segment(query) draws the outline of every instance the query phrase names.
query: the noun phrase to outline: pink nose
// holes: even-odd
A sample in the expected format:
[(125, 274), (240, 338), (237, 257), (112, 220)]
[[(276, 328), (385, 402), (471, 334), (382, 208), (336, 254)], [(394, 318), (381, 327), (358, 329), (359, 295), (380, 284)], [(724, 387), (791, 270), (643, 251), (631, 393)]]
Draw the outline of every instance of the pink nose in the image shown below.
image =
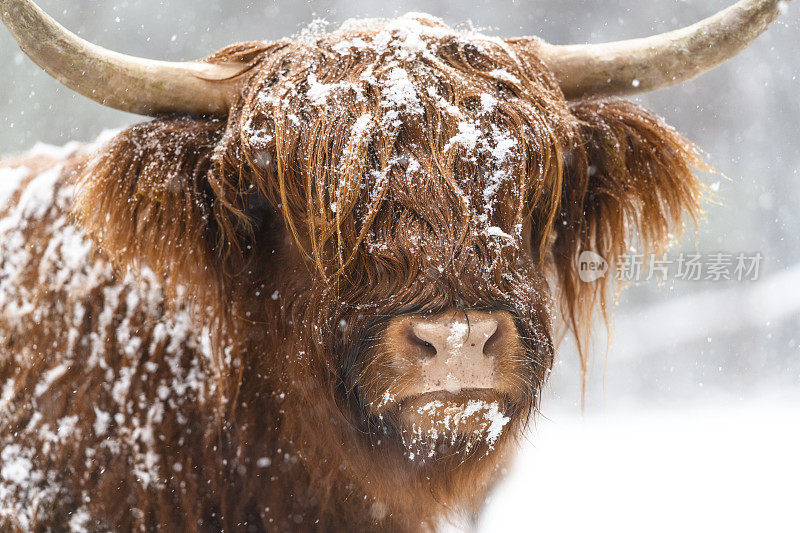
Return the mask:
[(484, 347), (487, 341), (497, 330), (497, 320), (489, 316), (473, 317), (468, 316), (448, 319), (444, 317), (432, 320), (413, 321), (411, 325), (412, 334), (424, 343), (430, 344), (437, 354), (457, 354), (462, 357), (479, 360), (483, 358)]
[(503, 312), (488, 312), (471, 310), (466, 312), (446, 312), (433, 317), (406, 317), (393, 324), (388, 331), (388, 340), (402, 360), (417, 370), (417, 376), (407, 393), (414, 394), (437, 391), (458, 392), (462, 389), (494, 388), (496, 380), (496, 365), (498, 356), (502, 355), (517, 338), (516, 328), (510, 314)]

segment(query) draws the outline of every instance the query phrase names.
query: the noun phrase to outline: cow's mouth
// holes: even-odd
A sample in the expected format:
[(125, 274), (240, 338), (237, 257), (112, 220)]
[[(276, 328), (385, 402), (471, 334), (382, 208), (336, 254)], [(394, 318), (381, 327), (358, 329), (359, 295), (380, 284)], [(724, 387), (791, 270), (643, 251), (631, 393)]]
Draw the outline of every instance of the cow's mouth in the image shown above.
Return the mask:
[(406, 456), (411, 460), (422, 462), (446, 456), (480, 457), (493, 451), (516, 424), (520, 411), (519, 406), (506, 394), (491, 388), (463, 389), (456, 393), (443, 390), (407, 396), (381, 410), (381, 418), (393, 421), (403, 445)]
[(503, 310), (483, 311), (470, 309), (458, 312), (448, 311), (433, 315), (400, 315), (375, 326), (376, 332), (362, 337), (366, 341), (353, 345), (353, 365), (346, 368), (351, 392), (356, 392), (357, 401), (348, 404), (357, 409), (354, 418), (364, 423), (364, 436), (371, 442), (395, 443), (409, 459), (429, 463), (448, 457), (458, 461), (486, 456), (496, 450), (523, 426), (533, 408), (538, 382), (535, 376), (537, 355), (518, 327), (513, 314)]
[(485, 440), (492, 444), (500, 436), (510, 420), (505, 413), (509, 410), (507, 399), (501, 394), (491, 389), (475, 389), (456, 394), (444, 391), (422, 394), (403, 401), (399, 407), (399, 418), (401, 426), (419, 438), (431, 437), (435, 439), (440, 436), (451, 437), (462, 436)]

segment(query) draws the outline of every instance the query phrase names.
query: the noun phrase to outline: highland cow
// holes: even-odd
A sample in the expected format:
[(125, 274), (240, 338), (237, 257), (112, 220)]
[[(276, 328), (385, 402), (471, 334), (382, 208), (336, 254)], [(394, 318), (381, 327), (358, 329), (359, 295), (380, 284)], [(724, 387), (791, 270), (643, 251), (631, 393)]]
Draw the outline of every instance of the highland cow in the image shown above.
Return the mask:
[(658, 88), (698, 74), (738, 52), (777, 16), (776, 1), (746, 0), (687, 31), (628, 42), (560, 48), (534, 39), (501, 39), (466, 30), (456, 31), (428, 15), (349, 22), (336, 31), (274, 42), (235, 44), (197, 63), (165, 63), (121, 56), (87, 44), (63, 29), (28, 0), (0, 0), (0, 14), (27, 54), (66, 85), (107, 105), (157, 117), (92, 144), (31, 153), (0, 162), (0, 529), (17, 530), (132, 531), (432, 530), (456, 513), (477, 513), (538, 403), (562, 324), (582, 340), (593, 308), (605, 302), (606, 283), (580, 283), (574, 261), (584, 248), (612, 258), (632, 243), (656, 250), (698, 210), (704, 190), (692, 172), (703, 166), (693, 146), (646, 109), (611, 96)]

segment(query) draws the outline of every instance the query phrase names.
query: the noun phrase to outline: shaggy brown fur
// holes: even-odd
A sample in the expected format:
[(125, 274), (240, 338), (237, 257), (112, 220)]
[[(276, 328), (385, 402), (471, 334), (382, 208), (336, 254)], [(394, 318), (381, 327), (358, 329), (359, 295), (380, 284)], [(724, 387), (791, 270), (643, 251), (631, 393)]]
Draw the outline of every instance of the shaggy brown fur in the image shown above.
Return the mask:
[[(0, 173), (26, 175), (0, 211), (0, 446), (0, 525), (21, 530), (68, 524), (77, 530), (423, 530), (459, 512), (476, 513), (530, 415), (553, 360), (553, 299), (558, 300), (563, 322), (583, 339), (594, 305), (605, 303), (606, 284), (579, 282), (575, 262), (579, 251), (590, 248), (608, 259), (627, 248), (635, 236), (645, 249), (662, 246), (686, 213), (697, 214), (700, 187), (691, 170), (700, 163), (692, 147), (658, 118), (631, 103), (615, 100), (567, 102), (535, 51), (470, 32), (455, 32), (434, 19), (407, 16), (398, 20), (351, 24), (333, 33), (268, 44), (246, 43), (227, 48), (207, 60), (244, 62), (250, 78), (227, 120), (173, 117), (132, 126), (92, 153), (87, 147), (64, 161), (36, 161), (43, 173), (23, 161), (5, 162)], [(503, 372), (507, 390), (498, 399), (510, 421), (497, 441), (455, 442), (448, 452), (412, 459), (391, 398), (405, 386), (380, 337), (390, 317), (470, 308), (507, 310), (514, 316), (526, 354)], [(69, 219), (74, 185), (77, 220)]]

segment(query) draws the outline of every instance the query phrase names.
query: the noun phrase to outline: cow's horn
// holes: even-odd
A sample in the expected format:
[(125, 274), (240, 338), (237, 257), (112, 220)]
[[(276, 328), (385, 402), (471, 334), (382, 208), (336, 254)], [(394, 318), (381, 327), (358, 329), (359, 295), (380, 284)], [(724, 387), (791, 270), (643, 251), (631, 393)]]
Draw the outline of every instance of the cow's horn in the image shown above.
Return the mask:
[(49, 74), (71, 89), (104, 105), (128, 112), (154, 116), (172, 113), (206, 114), (223, 115), (227, 113), (237, 84), (236, 76), (242, 72), (242, 65), (195, 62), (170, 62), (151, 60), (120, 54), (89, 43), (64, 28), (29, 0), (0, 0), (0, 17), (25, 53)]
[(627, 95), (650, 91), (686, 81), (707, 71), (736, 55), (760, 35), (779, 15), (788, 0), (742, 0), (734, 5), (689, 27), (649, 37), (599, 44), (577, 45), (553, 45), (529, 38), (510, 39), (518, 45), (527, 42), (532, 46), (537, 46), (543, 60), (554, 73), (566, 97), (571, 99), (595, 95)]

